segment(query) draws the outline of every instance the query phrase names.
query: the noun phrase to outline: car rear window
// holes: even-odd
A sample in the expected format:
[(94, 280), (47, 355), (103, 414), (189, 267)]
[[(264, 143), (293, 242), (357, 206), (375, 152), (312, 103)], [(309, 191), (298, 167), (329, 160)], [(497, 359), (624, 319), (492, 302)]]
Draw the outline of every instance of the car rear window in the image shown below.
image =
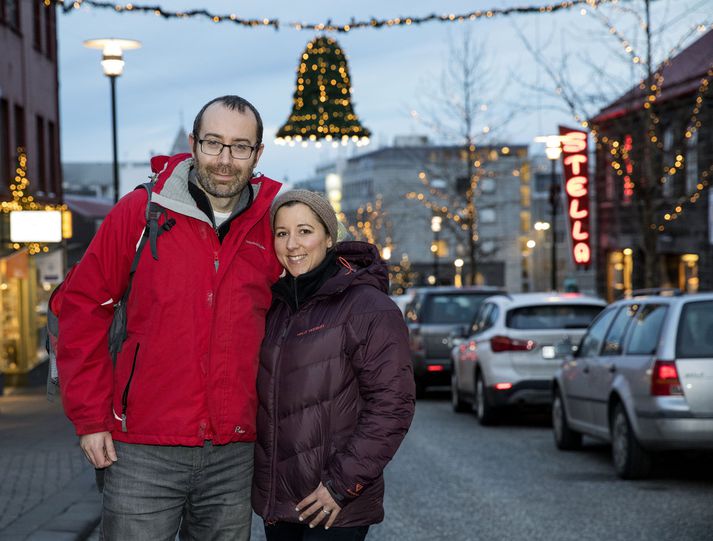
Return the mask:
[(491, 295), (490, 293), (471, 293), (469, 294), (440, 294), (428, 295), (425, 300), (420, 319), (422, 323), (449, 324), (470, 324), (472, 321), (478, 308), (484, 299)]
[(689, 302), (683, 307), (679, 323), (676, 344), (676, 357), (682, 358), (699, 357), (713, 357), (713, 301)]
[(506, 316), (506, 326), (515, 329), (582, 329), (587, 327), (603, 308), (603, 306), (595, 305), (573, 304), (569, 305), (559, 304), (548, 304), (523, 307), (511, 309)]

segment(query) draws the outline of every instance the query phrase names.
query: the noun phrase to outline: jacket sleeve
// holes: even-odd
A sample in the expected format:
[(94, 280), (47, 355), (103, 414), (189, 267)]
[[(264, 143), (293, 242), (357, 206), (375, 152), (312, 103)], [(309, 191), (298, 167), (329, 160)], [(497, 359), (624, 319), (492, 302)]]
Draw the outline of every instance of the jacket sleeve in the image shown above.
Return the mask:
[(108, 331), (113, 315), (113, 304), (120, 299), (127, 285), (129, 272), (138, 241), (145, 225), (144, 214), (146, 195), (142, 189), (125, 196), (106, 217), (65, 287), (59, 318), (60, 326), (58, 340), (57, 361), (63, 405), (66, 414), (73, 424), (78, 435), (113, 430), (112, 402), (113, 392), (113, 368), (108, 349)]
[(415, 397), (415, 387), (408, 343), (408, 332), (400, 311), (395, 308), (353, 316), (347, 325), (348, 343), (352, 342), (356, 346), (350, 357), (358, 380), (361, 405), (356, 429), (351, 436), (328, 460), (322, 481), (341, 506), (358, 497), (362, 490), (379, 477), (396, 452), (409, 428), (414, 413)]

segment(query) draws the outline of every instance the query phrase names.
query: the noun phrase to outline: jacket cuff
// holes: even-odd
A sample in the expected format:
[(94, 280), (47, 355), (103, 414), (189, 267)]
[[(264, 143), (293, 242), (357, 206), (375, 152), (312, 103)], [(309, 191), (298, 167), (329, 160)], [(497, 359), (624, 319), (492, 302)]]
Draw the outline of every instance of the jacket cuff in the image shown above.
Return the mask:
[(77, 436), (97, 433), (102, 432), (112, 432), (114, 427), (113, 425), (113, 421), (109, 419), (109, 420), (93, 422), (84, 422), (75, 424), (75, 429)]
[(323, 485), (328, 491), (335, 501), (342, 507), (349, 502), (345, 495), (340, 493), (334, 488), (332, 479), (330, 479), (323, 481)]

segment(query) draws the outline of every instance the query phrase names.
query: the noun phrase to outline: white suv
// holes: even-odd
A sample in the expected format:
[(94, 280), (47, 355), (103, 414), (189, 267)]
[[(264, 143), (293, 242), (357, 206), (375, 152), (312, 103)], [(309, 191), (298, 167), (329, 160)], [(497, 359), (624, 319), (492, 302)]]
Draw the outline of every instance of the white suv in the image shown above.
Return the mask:
[(523, 294), (497, 295), (487, 298), (480, 307), (469, 332), (470, 336), (452, 349), (452, 363), (451, 390), (453, 409), (458, 412), (465, 411), (472, 405), (481, 424), (490, 424), (496, 421), (499, 408), (514, 404), (551, 404), (551, 381), (560, 363), (555, 357), (555, 345), (566, 338), (578, 342), (590, 323), (607, 304), (601, 299), (574, 293), (525, 293)]

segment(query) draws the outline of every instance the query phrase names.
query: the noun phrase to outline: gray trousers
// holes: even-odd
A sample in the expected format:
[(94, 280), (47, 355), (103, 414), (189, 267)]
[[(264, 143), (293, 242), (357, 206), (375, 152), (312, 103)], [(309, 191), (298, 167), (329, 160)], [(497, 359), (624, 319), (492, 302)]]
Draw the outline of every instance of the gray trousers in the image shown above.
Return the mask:
[(180, 526), (182, 540), (231, 540), (248, 541), (250, 537), (251, 519), (250, 491), (253, 469), (253, 443), (232, 443), (215, 447), (208, 440), (203, 447), (164, 446), (115, 443), (118, 461), (106, 469), (101, 524), (101, 539), (108, 541), (174, 541)]

